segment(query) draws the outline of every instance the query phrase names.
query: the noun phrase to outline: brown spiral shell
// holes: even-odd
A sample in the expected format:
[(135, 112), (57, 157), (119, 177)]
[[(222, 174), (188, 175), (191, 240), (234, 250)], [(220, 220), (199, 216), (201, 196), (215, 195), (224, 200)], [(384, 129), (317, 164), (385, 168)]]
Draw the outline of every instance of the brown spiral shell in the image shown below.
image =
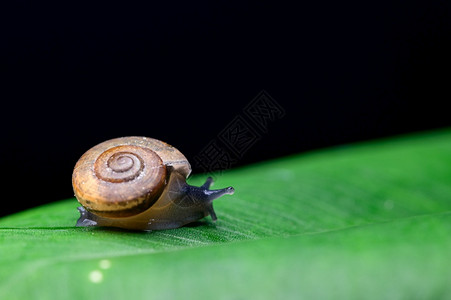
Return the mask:
[(164, 188), (171, 172), (178, 172), (186, 178), (191, 173), (191, 167), (185, 156), (175, 148), (161, 141), (146, 137), (124, 137), (106, 141), (95, 146), (89, 150), (80, 158), (75, 167), (72, 178), (72, 182), (75, 194), (78, 200), (85, 208), (98, 215), (108, 217), (127, 217), (138, 213), (147, 209), (158, 199)]

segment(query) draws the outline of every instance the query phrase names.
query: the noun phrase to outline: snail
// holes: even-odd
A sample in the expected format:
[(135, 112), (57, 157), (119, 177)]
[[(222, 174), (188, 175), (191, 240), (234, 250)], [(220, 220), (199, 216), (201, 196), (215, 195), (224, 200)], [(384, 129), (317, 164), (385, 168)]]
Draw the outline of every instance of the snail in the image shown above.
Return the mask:
[(95, 146), (82, 155), (74, 167), (72, 178), (72, 183), (75, 195), (78, 201), (82, 206), (77, 208), (81, 214), (75, 226), (97, 226), (116, 227), (134, 230), (160, 230), (177, 228), (210, 215), (214, 222), (217, 218), (212, 204), (213, 200), (227, 194), (234, 194), (234, 187), (215, 190), (210, 189), (213, 180), (210, 176), (203, 185), (199, 187), (188, 185), (185, 180), (191, 172), (191, 167), (185, 156), (173, 146), (156, 139), (145, 137), (130, 136), (108, 140)]

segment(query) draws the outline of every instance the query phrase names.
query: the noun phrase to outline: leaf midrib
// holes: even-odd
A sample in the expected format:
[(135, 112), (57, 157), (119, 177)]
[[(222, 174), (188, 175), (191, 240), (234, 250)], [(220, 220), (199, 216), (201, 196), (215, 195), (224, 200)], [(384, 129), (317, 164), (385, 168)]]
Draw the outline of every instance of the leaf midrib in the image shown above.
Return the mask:
[[(190, 240), (199, 246), (194, 246), (191, 244), (188, 246), (175, 246), (172, 244), (168, 244), (169, 248), (155, 250), (155, 248), (147, 252), (144, 250), (140, 250), (139, 253), (134, 252), (129, 254), (108, 255), (108, 256), (103, 255), (88, 257), (85, 259), (90, 259), (110, 257), (119, 257), (137, 255), (146, 255), (180, 251), (203, 247), (213, 247), (233, 243), (245, 243), (269, 239), (276, 239), (280, 238), (284, 239), (296, 237), (320, 235), (352, 229), (375, 226), (392, 223), (400, 222), (413, 219), (451, 214), (451, 210), (421, 214), (420, 214), (396, 218), (382, 221), (363, 223), (317, 231), (306, 232), (289, 234), (260, 237), (256, 237), (252, 239), (232, 240), (233, 241), (208, 243), (202, 241), (190, 239), (182, 236), (167, 234), (166, 235), (177, 239)], [(16, 228), (12, 227), (1, 227), (0, 231), (24, 232), (29, 230), (48, 231), (64, 231), (68, 232), (73, 231), (85, 231), (89, 234), (90, 229), (71, 227), (60, 227), (56, 228), (44, 227), (20, 227)], [(149, 242), (149, 240), (144, 238), (140, 238), (135, 235), (133, 239)], [(104, 229), (94, 228), (94, 230), (107, 230), (109, 229)], [(153, 243), (161, 241), (152, 240)], [(164, 234), (160, 230), (158, 234)], [(63, 260), (68, 257), (65, 257), (59, 260)], [(132, 249), (136, 251), (137, 247)]]

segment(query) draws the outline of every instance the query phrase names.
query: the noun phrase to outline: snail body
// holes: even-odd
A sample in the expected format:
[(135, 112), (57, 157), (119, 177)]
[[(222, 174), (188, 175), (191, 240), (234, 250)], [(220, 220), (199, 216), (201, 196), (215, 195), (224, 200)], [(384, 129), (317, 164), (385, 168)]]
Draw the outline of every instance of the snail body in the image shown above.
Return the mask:
[(134, 230), (160, 230), (180, 227), (210, 215), (212, 219), (216, 221), (216, 215), (211, 201), (226, 194), (233, 194), (234, 190), (232, 187), (216, 190), (210, 190), (210, 186), (214, 181), (210, 178), (200, 187), (191, 186), (185, 182), (191, 171), (191, 167), (185, 156), (177, 149), (161, 141), (145, 137), (124, 137), (106, 141), (95, 146), (86, 152), (75, 165), (72, 180), (75, 196), (82, 206), (78, 208), (80, 215), (76, 226), (99, 226), (116, 227)]

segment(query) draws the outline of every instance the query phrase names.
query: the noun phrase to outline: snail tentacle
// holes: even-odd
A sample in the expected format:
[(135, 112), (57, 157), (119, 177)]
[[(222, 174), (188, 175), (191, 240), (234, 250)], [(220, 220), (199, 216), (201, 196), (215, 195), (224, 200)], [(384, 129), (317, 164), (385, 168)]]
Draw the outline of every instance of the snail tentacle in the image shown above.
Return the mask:
[(76, 224), (77, 227), (96, 226), (97, 224), (93, 217), (94, 215), (81, 206), (82, 207), (77, 207), (78, 211), (80, 212), (80, 216)]
[(203, 185), (199, 187), (193, 186), (187, 184), (185, 188), (185, 192), (189, 197), (193, 199), (193, 202), (199, 202), (203, 206), (205, 210), (211, 217), (213, 221), (217, 221), (217, 217), (212, 204), (213, 200), (214, 200), (222, 196), (227, 194), (231, 195), (235, 192), (233, 187), (229, 187), (221, 189), (211, 190), (209, 189), (211, 184), (213, 183), (213, 179), (209, 176), (206, 181)]
[(214, 181), (212, 177), (208, 177), (205, 182), (201, 187), (202, 188), (208, 189), (212, 186), (210, 185), (213, 185)]

